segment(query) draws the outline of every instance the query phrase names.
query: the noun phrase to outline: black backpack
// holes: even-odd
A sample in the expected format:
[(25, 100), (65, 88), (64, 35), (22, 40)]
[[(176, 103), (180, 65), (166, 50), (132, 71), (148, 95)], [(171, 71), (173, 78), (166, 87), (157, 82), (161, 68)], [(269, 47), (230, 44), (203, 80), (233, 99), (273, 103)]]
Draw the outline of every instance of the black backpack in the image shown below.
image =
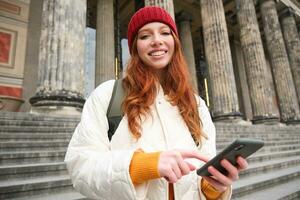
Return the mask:
[(112, 96), (110, 100), (106, 115), (108, 119), (109, 126), (108, 135), (109, 141), (110, 141), (116, 130), (123, 116), (121, 110), (121, 105), (124, 95), (124, 91), (122, 85), (122, 79), (118, 79), (116, 80), (115, 80), (113, 89)]

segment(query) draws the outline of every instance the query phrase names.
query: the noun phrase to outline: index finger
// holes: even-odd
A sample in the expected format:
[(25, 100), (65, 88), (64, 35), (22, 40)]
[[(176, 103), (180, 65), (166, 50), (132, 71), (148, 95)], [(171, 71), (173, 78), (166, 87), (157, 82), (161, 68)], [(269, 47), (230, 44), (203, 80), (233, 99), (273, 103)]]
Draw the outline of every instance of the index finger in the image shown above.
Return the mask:
[(183, 159), (189, 158), (193, 158), (206, 162), (210, 161), (209, 160), (209, 158), (200, 154), (199, 152), (195, 151), (190, 151), (180, 150), (179, 152), (181, 155)]
[(248, 167), (248, 163), (247, 160), (240, 156), (237, 158), (237, 163), (239, 164), (239, 168), (238, 166), (239, 170), (243, 170), (247, 168)]

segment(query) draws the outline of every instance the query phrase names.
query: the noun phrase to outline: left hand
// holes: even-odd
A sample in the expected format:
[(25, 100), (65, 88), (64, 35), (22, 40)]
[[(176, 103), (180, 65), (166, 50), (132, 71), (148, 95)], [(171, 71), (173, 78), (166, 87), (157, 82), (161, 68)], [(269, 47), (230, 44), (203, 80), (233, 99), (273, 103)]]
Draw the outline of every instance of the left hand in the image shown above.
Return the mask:
[(210, 177), (207, 176), (203, 177), (206, 181), (210, 183), (214, 188), (220, 192), (222, 192), (226, 191), (228, 187), (232, 185), (233, 181), (235, 181), (239, 179), (239, 172), (247, 168), (249, 166), (248, 165), (247, 161), (243, 158), (239, 156), (237, 159), (238, 166), (237, 167), (233, 165), (228, 161), (225, 159), (224, 158), (221, 162), (221, 165), (228, 171), (227, 175), (225, 175), (220, 172), (215, 168), (213, 166), (209, 166), (208, 169), (208, 170), (212, 176)]

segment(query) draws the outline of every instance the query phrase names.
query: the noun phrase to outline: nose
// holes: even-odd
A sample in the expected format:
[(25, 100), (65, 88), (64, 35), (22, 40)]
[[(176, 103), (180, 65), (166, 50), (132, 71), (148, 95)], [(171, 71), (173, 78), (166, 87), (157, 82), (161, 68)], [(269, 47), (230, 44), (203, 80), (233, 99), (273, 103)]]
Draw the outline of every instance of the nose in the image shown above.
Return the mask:
[(150, 46), (159, 46), (163, 44), (161, 36), (159, 34), (155, 34), (154, 33), (153, 38), (150, 44), (152, 45)]

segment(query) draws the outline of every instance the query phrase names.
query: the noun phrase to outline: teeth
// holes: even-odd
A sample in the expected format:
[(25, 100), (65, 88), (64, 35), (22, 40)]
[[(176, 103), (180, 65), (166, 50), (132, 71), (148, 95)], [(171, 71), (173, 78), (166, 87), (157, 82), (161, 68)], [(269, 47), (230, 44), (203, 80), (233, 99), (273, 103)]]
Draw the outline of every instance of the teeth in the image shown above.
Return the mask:
[(165, 51), (155, 51), (157, 52), (153, 52), (149, 55), (154, 56), (159, 56), (165, 54)]

